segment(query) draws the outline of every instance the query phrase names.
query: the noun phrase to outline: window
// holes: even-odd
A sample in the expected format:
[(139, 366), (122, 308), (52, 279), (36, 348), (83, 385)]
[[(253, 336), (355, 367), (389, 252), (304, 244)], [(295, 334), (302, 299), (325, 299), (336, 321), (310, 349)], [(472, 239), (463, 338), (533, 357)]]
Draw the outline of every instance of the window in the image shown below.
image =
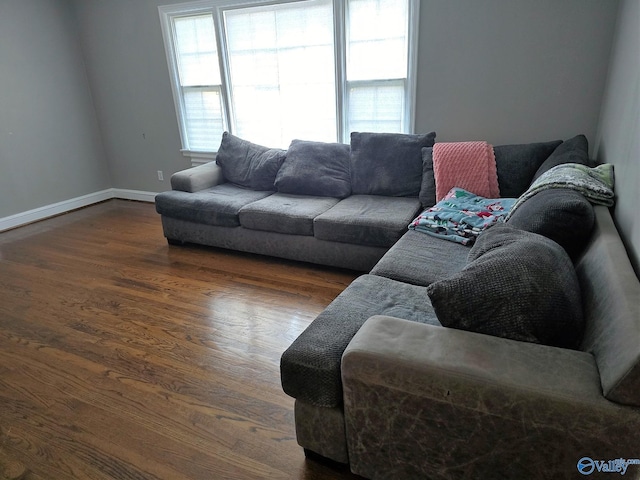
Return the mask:
[(231, 108), (234, 114), (234, 130), (241, 138), (254, 139), (258, 143), (285, 147), (295, 138), (325, 141), (337, 141), (336, 116), (334, 44), (332, 4), (330, 0), (313, 0), (303, 2), (228, 10), (223, 12), (229, 71)]
[(310, 140), (348, 143), (350, 131), (379, 131), (411, 133), (413, 126), (415, 48), (417, 44), (418, 0), (306, 0), (273, 2), (253, 1), (208, 0), (159, 8), (174, 97), (184, 151), (188, 155), (205, 158), (217, 149), (223, 131), (227, 130), (250, 141), (268, 146), (286, 148), (293, 138)]
[(408, 3), (402, 0), (348, 0), (347, 5), (347, 52), (346, 72), (347, 88), (347, 111), (348, 131), (408, 132), (406, 110), (408, 84)]
[(182, 105), (184, 135), (190, 149), (199, 150), (211, 149), (211, 137), (221, 137), (222, 132), (227, 128), (222, 103), (222, 87), (213, 19), (211, 15), (195, 15), (197, 16), (179, 17), (173, 19), (175, 54), (178, 80), (180, 87), (179, 95)]

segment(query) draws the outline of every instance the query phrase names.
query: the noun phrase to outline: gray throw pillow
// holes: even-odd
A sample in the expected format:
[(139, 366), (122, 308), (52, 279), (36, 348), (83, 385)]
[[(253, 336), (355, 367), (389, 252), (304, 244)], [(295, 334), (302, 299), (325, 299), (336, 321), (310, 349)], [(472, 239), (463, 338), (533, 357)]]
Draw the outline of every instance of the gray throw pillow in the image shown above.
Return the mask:
[(273, 149), (252, 143), (235, 136), (227, 132), (223, 132), (221, 144), (216, 155), (216, 163), (221, 167), (224, 178), (229, 182), (243, 187), (261, 191), (270, 191), (275, 190), (274, 183), (277, 174), (286, 156), (286, 151), (281, 149)]
[[(536, 171), (558, 146), (562, 144), (561, 140), (547, 142), (494, 146), (494, 150), (500, 194), (502, 198), (516, 198), (523, 194), (529, 186)], [(422, 148), (423, 171), (421, 187), (419, 197), (424, 208), (428, 208), (436, 204), (436, 189), (433, 168), (433, 148)]]
[(350, 148), (347, 144), (292, 140), (287, 153), (287, 157), (276, 177), (275, 185), (279, 193), (321, 196), (344, 198), (351, 194), (350, 170)]
[(351, 132), (351, 174), (352, 190), (354, 194), (394, 196), (410, 196), (417, 197), (420, 191), (422, 179), (422, 147), (433, 147), (435, 139), (435, 132), (420, 135), (408, 134)]
[(558, 165), (566, 163), (576, 163), (585, 165), (589, 165), (588, 148), (588, 139), (583, 135), (577, 135), (558, 146), (536, 171), (532, 178), (531, 183), (548, 170)]
[(444, 326), (517, 340), (567, 348), (577, 348), (583, 332), (583, 316), (579, 283), (572, 262), (562, 247), (543, 236), (517, 229), (504, 224), (497, 224), (480, 235), (469, 253), (469, 264), (460, 272), (446, 279), (431, 284), (427, 290), (438, 319)]
[(506, 222), (510, 226), (531, 232), (540, 234), (554, 241), (562, 246), (574, 261), (582, 251), (589, 239), (595, 222), (595, 216), (592, 204), (581, 194), (574, 190), (563, 188), (553, 188), (539, 192), (524, 202)]

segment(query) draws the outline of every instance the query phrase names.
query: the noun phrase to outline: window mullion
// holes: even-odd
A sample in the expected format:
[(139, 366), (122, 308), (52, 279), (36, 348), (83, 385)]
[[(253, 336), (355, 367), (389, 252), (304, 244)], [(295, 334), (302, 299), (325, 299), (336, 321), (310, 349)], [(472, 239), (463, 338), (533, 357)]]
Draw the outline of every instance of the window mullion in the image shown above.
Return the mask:
[(409, 20), (408, 31), (408, 66), (406, 88), (405, 108), (406, 114), (405, 119), (407, 132), (415, 133), (415, 103), (417, 87), (417, 74), (418, 54), (419, 28), (420, 0), (409, 0), (409, 6), (408, 16)]
[(347, 97), (346, 62), (346, 0), (333, 0), (334, 16), (334, 41), (336, 73), (336, 124), (338, 136), (338, 142), (349, 143), (349, 132), (347, 132), (348, 119), (348, 113), (347, 109), (348, 101)]
[(227, 128), (230, 133), (236, 134), (236, 126), (235, 115), (233, 109), (232, 93), (230, 76), (230, 72), (228, 50), (228, 46), (226, 42), (226, 29), (224, 22), (223, 7), (214, 8), (214, 20), (216, 23), (216, 41), (219, 53), (219, 63), (220, 67), (223, 96), (223, 107), (227, 122)]

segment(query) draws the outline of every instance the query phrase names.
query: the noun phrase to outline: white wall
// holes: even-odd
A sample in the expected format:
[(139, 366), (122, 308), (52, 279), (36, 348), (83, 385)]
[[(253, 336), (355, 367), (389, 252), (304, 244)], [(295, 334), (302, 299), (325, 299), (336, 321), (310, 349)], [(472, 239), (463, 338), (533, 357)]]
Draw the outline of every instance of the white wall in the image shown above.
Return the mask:
[(597, 158), (601, 161), (614, 164), (616, 187), (616, 205), (614, 211), (617, 225), (626, 241), (627, 248), (634, 262), (636, 273), (640, 275), (640, 215), (638, 211), (638, 194), (640, 190), (640, 0), (623, 0), (621, 4), (607, 87), (602, 107), (602, 113), (596, 142)]
[(110, 187), (111, 183), (80, 49), (73, 4), (66, 0), (2, 0), (0, 4), (0, 218), (96, 192)]

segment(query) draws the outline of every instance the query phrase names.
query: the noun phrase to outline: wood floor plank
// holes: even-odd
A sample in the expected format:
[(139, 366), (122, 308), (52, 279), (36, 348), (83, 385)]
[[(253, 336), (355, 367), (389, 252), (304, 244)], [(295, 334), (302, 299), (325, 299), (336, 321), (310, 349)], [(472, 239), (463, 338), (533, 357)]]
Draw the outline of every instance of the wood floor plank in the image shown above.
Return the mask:
[(151, 204), (114, 200), (0, 234), (0, 462), (25, 465), (27, 479), (294, 479), (316, 480), (357, 478), (350, 474), (306, 459), (294, 438), (293, 400), (282, 392), (279, 375), (279, 356), (297, 336), (358, 274), (353, 272), (198, 246), (170, 247), (163, 238), (159, 217)]

